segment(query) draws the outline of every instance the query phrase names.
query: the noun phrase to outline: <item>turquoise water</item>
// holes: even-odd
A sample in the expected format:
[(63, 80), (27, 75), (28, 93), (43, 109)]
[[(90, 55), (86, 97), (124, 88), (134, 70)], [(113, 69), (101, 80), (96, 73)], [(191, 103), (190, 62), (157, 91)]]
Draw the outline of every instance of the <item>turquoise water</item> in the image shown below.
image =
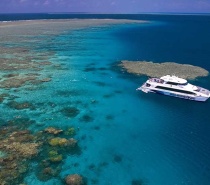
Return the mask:
[[(169, 61), (193, 64), (209, 69), (209, 50), (210, 38), (208, 38), (210, 27), (206, 22), (192, 22), (172, 21), (168, 20), (163, 22), (153, 22), (149, 24), (122, 25), (97, 28), (91, 28), (67, 33), (53, 37), (50, 44), (43, 42), (34, 50), (37, 52), (45, 50), (55, 52), (49, 61), (55, 64), (62, 64), (64, 70), (49, 70), (43, 71), (44, 75), (52, 77), (52, 81), (40, 85), (31, 92), (24, 89), (16, 93), (19, 97), (19, 101), (29, 101), (37, 105), (37, 110), (12, 111), (2, 104), (1, 107), (7, 116), (24, 115), (37, 122), (29, 126), (34, 132), (50, 126), (54, 126), (64, 129), (71, 125), (78, 129), (75, 138), (79, 140), (81, 155), (70, 155), (64, 160), (60, 176), (62, 180), (67, 174), (77, 173), (81, 174), (87, 178), (88, 184), (113, 185), (141, 184), (156, 185), (208, 185), (210, 181), (210, 147), (209, 143), (210, 119), (208, 114), (210, 106), (209, 102), (201, 103), (157, 95), (138, 92), (134, 90), (145, 81), (147, 77), (138, 77), (123, 72), (117, 65), (120, 60), (151, 60), (159, 62)], [(58, 177), (45, 182), (39, 181), (35, 175), (37, 163), (33, 162), (33, 168), (25, 178), (25, 182), (30, 185), (43, 185), (64, 184)], [(80, 113), (74, 118), (69, 118), (60, 112), (65, 107), (76, 107)], [(209, 77), (193, 81), (191, 82), (210, 89)], [(186, 54), (186, 50), (191, 51)]]

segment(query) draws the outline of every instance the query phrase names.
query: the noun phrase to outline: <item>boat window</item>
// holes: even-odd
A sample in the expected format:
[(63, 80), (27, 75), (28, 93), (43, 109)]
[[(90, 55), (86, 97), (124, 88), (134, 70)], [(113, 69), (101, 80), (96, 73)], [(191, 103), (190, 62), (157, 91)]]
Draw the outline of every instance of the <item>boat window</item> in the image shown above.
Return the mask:
[(160, 89), (172, 91), (182, 93), (195, 95), (197, 93), (195, 93), (188, 91), (176, 89), (165, 87), (159, 86), (157, 86), (155, 87)]
[(184, 85), (184, 86), (188, 84), (188, 82), (184, 83), (180, 84), (180, 85)]
[(151, 85), (147, 83), (146, 82), (146, 87), (150, 87)]
[(178, 85), (180, 83), (170, 82), (165, 83), (167, 84), (174, 85)]

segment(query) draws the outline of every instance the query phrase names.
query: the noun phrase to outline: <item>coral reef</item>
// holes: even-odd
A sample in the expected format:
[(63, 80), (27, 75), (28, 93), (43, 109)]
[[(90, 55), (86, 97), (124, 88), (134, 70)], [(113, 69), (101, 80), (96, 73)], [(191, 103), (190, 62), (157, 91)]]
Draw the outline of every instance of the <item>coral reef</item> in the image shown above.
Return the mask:
[(36, 80), (37, 77), (32, 75), (24, 75), (22, 76), (17, 76), (10, 78), (4, 79), (4, 80), (0, 82), (0, 87), (3, 88), (17, 88), (22, 86), (25, 85), (26, 82), (31, 82), (35, 80)]
[(122, 162), (122, 156), (120, 155), (114, 155), (114, 162), (118, 163)]
[(0, 103), (2, 103), (6, 97), (9, 97), (9, 94), (3, 93), (4, 94), (0, 94)]
[(76, 117), (80, 112), (77, 108), (73, 107), (67, 107), (61, 110), (61, 112), (66, 116), (72, 118)]
[[(56, 137), (58, 133), (62, 136), (71, 136), (76, 133), (73, 127), (71, 127), (63, 131), (62, 130), (51, 127), (46, 128), (44, 131), (40, 131), (32, 133), (26, 128), (31, 124), (36, 122), (27, 118), (18, 117), (12, 120), (5, 122), (4, 120), (0, 120), (3, 123), (7, 123), (7, 126), (3, 127), (0, 131), (0, 182), (5, 185), (14, 184), (18, 184), (22, 183), (25, 175), (28, 171), (30, 166), (31, 161), (35, 161), (39, 164), (36, 168), (36, 174), (39, 180), (44, 181), (50, 180), (52, 178), (58, 178), (62, 168), (62, 163), (63, 159), (65, 159), (67, 155), (74, 154), (80, 154), (80, 149), (77, 142), (74, 138)], [(64, 135), (66, 131), (70, 135)], [(12, 176), (8, 176), (9, 173)]]
[(54, 128), (53, 127), (49, 127), (44, 130), (44, 131), (51, 134), (57, 135), (63, 132), (63, 130)]
[(144, 181), (140, 179), (136, 180), (132, 180), (131, 185), (145, 185)]
[(58, 137), (50, 139), (49, 144), (52, 146), (67, 146), (68, 142), (68, 140), (64, 138), (61, 138)]
[[(39, 148), (41, 147), (42, 143), (36, 141), (34, 136), (27, 130), (22, 130), (20, 129), (25, 127), (29, 121), (30, 120), (24, 119), (21, 120), (24, 121), (18, 124), (20, 125), (13, 125), (5, 127), (1, 129), (0, 136), (0, 149), (4, 154), (0, 159), (0, 180), (1, 184), (21, 184), (19, 183), (23, 181), (24, 174), (27, 173), (28, 169), (28, 164), (29, 160), (37, 156), (39, 152)], [(19, 122), (20, 120), (16, 121), (17, 120), (12, 120), (7, 123), (15, 123)]]
[(51, 81), (51, 78), (45, 78), (40, 80), (42, 81), (40, 82), (47, 82)]
[(83, 177), (77, 174), (71, 174), (73, 175), (68, 175), (65, 179), (66, 184), (69, 185), (84, 185), (85, 183)]
[(76, 147), (78, 142), (78, 141), (73, 138), (70, 138), (68, 141), (68, 146), (72, 148)]
[(93, 117), (88, 114), (83, 115), (80, 119), (80, 121), (87, 122), (92, 122), (94, 120)]
[(28, 102), (22, 102), (10, 101), (7, 105), (11, 108), (19, 110), (25, 109), (29, 109), (34, 110), (35, 108), (35, 107), (32, 103)]
[(200, 67), (186, 64), (180, 64), (172, 62), (156, 63), (144, 61), (122, 61), (120, 65), (119, 63), (119, 66), (126, 70), (129, 74), (130, 73), (141, 75), (145, 75), (151, 77), (160, 77), (166, 75), (172, 75), (172, 74), (182, 78), (189, 79), (194, 79), (198, 77), (206, 76), (210, 73), (208, 71)]
[(65, 135), (72, 136), (76, 134), (76, 131), (74, 127), (71, 127), (67, 129), (64, 133)]
[(62, 159), (62, 155), (56, 155), (58, 156), (51, 157), (50, 160), (52, 162), (61, 162), (63, 158)]
[(57, 138), (54, 138), (50, 139), (49, 143), (51, 146), (55, 146), (66, 147), (64, 146), (68, 147), (66, 146), (71, 147), (75, 147), (77, 144), (77, 140), (76, 140), (72, 138), (71, 137), (68, 141), (66, 138), (55, 137)]

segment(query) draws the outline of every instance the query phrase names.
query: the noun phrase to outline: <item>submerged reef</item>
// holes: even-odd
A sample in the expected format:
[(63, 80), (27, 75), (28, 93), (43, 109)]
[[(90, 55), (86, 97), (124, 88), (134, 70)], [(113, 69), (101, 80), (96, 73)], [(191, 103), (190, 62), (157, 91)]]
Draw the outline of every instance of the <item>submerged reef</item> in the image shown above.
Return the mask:
[(5, 99), (6, 98), (10, 96), (9, 94), (3, 93), (4, 94), (0, 94), (0, 103), (2, 103)]
[(35, 158), (38, 154), (42, 145), (42, 141), (37, 140), (37, 139), (30, 131), (25, 129), (29, 123), (31, 121), (27, 119), (15, 119), (7, 122), (5, 122), (8, 126), (1, 128), (0, 133), (0, 151), (5, 155), (1, 155), (0, 160), (0, 183), (5, 185), (10, 184), (18, 184), (23, 182), (24, 175), (28, 172), (29, 168), (29, 164), (31, 159)]
[(65, 180), (66, 184), (69, 185), (85, 185), (85, 181), (84, 181), (83, 177), (77, 174), (72, 174), (74, 175), (68, 175)]
[(77, 116), (80, 112), (76, 107), (66, 107), (62, 109), (61, 112), (67, 117), (73, 118)]
[(44, 130), (44, 131), (51, 134), (57, 135), (63, 132), (63, 130), (54, 128), (53, 127), (49, 127)]
[(72, 138), (69, 139), (69, 140), (65, 138), (55, 137), (57, 138), (52, 138), (49, 142), (50, 145), (53, 146), (68, 147), (66, 146), (71, 147), (75, 147), (77, 144), (77, 140), (76, 140)]
[[(0, 87), (2, 91), (0, 95), (0, 104), (4, 109), (1, 113), (5, 120), (0, 119), (0, 185), (25, 184), (24, 179), (30, 174), (35, 174), (39, 181), (47, 181), (54, 178), (64, 184), (81, 185), (87, 183), (81, 175), (71, 174), (65, 178), (61, 173), (64, 160), (71, 155), (80, 155), (82, 151), (79, 145), (79, 141), (72, 137), (76, 136), (76, 131), (74, 127), (66, 128), (55, 128), (48, 124), (47, 128), (42, 128), (43, 125), (47, 125), (50, 118), (37, 119), (38, 116), (55, 114), (57, 109), (68, 119), (79, 118), (78, 121), (89, 122), (95, 118), (87, 114), (83, 115), (82, 111), (80, 106), (76, 107), (70, 104), (62, 106), (54, 110), (54, 107), (59, 106), (56, 102), (45, 102), (41, 105), (39, 97), (34, 102), (31, 96), (32, 91), (40, 90), (40, 92), (49, 85), (56, 81), (53, 77), (58, 77), (65, 70), (69, 70), (68, 66), (55, 60), (55, 56), (57, 41), (54, 37), (67, 31), (82, 29), (92, 27), (98, 27), (116, 24), (145, 23), (145, 21), (129, 20), (90, 19), (88, 20), (42, 20), (26, 21), (0, 22), (0, 37), (1, 41), (0, 50)], [(75, 89), (71, 89), (67, 92), (60, 89), (55, 94), (61, 97), (66, 97), (79, 96), (86, 93)], [(102, 87), (108, 85), (100, 81), (96, 81), (96, 85)], [(101, 67), (96, 69), (103, 72), (108, 69)], [(96, 100), (91, 100), (92, 104), (98, 103)], [(93, 67), (85, 70), (94, 70)], [(51, 111), (47, 112), (49, 105)], [(93, 129), (100, 130), (97, 126)], [(63, 125), (59, 121), (58, 125)], [(84, 140), (86, 136), (80, 138)], [(75, 163), (76, 167), (80, 163)]]
[[(61, 172), (62, 162), (68, 155), (75, 154), (81, 154), (80, 149), (78, 145), (78, 141), (73, 138), (68, 135), (63, 134), (63, 131), (68, 133), (71, 135), (75, 134), (73, 126), (65, 130), (49, 127), (42, 131), (43, 130), (33, 133), (27, 129), (29, 125), (35, 122), (27, 118), (17, 118), (8, 121), (0, 120), (0, 123), (6, 125), (1, 128), (0, 133), (0, 184), (4, 185), (15, 184), (19, 184), (24, 183), (24, 178), (26, 174), (30, 171), (31, 167), (31, 161), (38, 163), (37, 167), (35, 167), (37, 172), (36, 175), (39, 180), (44, 181), (50, 180), (52, 178), (60, 178), (59, 176)], [(54, 137), (58, 135), (62, 137)]]
[(36, 80), (37, 77), (36, 76), (28, 75), (24, 75), (20, 76), (17, 76), (9, 78), (3, 79), (5, 80), (0, 81), (0, 87), (3, 88), (17, 88), (23, 86), (25, 83), (30, 82)]
[(29, 109), (34, 110), (35, 108), (35, 107), (32, 103), (28, 102), (22, 102), (10, 101), (7, 105), (11, 108), (19, 110), (25, 109)]
[(198, 77), (203, 77), (208, 76), (209, 72), (206, 70), (200, 67), (187, 64), (180, 64), (172, 62), (157, 63), (144, 61), (122, 61), (119, 65), (129, 73), (132, 73), (138, 75), (145, 75), (151, 77), (160, 77), (166, 75), (175, 75), (182, 78), (189, 79), (194, 79)]
[(133, 179), (131, 183), (131, 185), (148, 185), (149, 184), (148, 179)]

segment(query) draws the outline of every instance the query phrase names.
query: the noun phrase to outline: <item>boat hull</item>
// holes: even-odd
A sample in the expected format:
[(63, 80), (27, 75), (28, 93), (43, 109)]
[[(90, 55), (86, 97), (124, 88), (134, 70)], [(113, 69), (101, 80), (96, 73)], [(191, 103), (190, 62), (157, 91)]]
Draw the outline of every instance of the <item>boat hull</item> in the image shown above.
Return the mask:
[(180, 98), (188, 100), (197, 101), (204, 102), (210, 97), (195, 96), (194, 97), (192, 96), (183, 95), (174, 93), (174, 92), (161, 91), (161, 90), (154, 89), (144, 88), (141, 87), (136, 90), (140, 90), (147, 93), (152, 92), (150, 93), (155, 93), (163, 95), (170, 96), (178, 98)]
[(188, 100), (199, 101), (203, 102), (207, 100), (209, 98), (207, 97), (193, 97), (185, 95), (181, 95), (173, 93), (160, 91), (154, 90), (156, 91), (153, 90), (152, 92), (159, 94), (170, 96), (178, 98), (187, 99)]

